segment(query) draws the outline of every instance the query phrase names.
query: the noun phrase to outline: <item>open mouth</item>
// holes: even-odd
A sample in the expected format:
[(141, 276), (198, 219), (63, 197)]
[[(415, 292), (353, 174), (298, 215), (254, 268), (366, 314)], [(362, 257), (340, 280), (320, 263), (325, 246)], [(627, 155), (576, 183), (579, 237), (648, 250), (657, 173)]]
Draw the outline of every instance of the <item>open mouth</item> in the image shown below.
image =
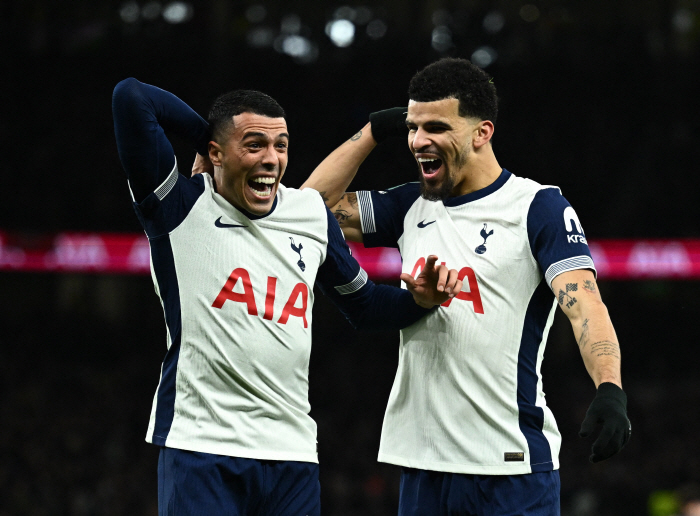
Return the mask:
[(442, 166), (442, 160), (438, 158), (416, 158), (421, 167), (424, 178), (428, 179), (435, 178), (438, 174)]
[(264, 198), (268, 198), (271, 196), (276, 179), (273, 177), (255, 177), (257, 178), (250, 179), (247, 184), (252, 191), (257, 197)]

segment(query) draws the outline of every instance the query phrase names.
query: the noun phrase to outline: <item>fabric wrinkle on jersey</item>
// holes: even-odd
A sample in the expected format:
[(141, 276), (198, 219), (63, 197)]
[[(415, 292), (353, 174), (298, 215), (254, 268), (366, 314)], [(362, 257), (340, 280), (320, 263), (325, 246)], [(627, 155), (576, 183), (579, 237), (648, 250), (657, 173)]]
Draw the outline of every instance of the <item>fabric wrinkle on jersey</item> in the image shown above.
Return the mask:
[[(402, 257), (402, 272), (416, 276), (427, 253), (434, 254), (449, 267), (459, 270), (464, 284), (462, 293), (423, 319), (401, 330), (399, 363), (384, 419), (378, 460), (411, 468), (455, 473), (507, 475), (556, 470), (561, 439), (556, 423), (545, 401), (540, 368), (557, 301), (549, 287), (554, 276), (572, 269), (595, 269), (578, 217), (556, 187), (543, 186), (504, 170), (491, 186), (467, 195), (436, 202), (421, 199), (419, 183), (410, 183), (382, 192), (358, 191), (358, 202), (365, 247), (398, 247)], [(563, 298), (572, 299), (576, 292), (565, 292)]]

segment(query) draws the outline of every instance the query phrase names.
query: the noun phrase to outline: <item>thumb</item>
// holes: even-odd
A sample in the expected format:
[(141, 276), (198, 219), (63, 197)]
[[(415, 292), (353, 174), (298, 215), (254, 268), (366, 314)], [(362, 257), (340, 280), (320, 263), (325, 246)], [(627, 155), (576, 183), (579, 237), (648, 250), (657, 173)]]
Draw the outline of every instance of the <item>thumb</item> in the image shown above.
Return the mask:
[(415, 282), (414, 277), (407, 273), (403, 273), (400, 275), (400, 279), (406, 283), (408, 289), (411, 290), (415, 287)]
[(581, 428), (579, 432), (579, 436), (585, 438), (591, 435), (595, 431), (598, 422), (598, 418), (589, 412), (584, 419), (582, 423)]

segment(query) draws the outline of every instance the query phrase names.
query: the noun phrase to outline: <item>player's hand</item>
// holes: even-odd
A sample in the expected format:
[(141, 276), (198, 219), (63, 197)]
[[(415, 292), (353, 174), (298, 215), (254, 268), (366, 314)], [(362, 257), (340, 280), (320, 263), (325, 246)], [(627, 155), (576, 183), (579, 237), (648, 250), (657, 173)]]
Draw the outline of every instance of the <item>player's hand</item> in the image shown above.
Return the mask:
[(372, 136), (377, 143), (379, 143), (390, 137), (395, 136), (405, 137), (409, 133), (406, 124), (407, 107), (398, 107), (371, 113), (369, 117), (370, 119)]
[(419, 275), (415, 280), (410, 274), (402, 273), (400, 277), (406, 284), (409, 291), (413, 296), (416, 303), (421, 306), (427, 308), (441, 304), (457, 295), (462, 290), (462, 281), (458, 279), (458, 271), (454, 269), (449, 269), (444, 265), (435, 265), (438, 257), (434, 255), (429, 255), (425, 266)]
[(208, 156), (203, 156), (196, 152), (196, 157), (192, 167), (192, 171), (191, 176), (202, 173), (207, 173), (213, 176), (214, 170), (214, 166), (210, 160)]
[(627, 397), (623, 390), (615, 384), (606, 382), (599, 385), (596, 395), (587, 412), (579, 433), (579, 437), (589, 437), (600, 423), (603, 427), (592, 446), (592, 454), (589, 460), (594, 463), (607, 459), (620, 451), (630, 438), (631, 432), (631, 425), (626, 413)]

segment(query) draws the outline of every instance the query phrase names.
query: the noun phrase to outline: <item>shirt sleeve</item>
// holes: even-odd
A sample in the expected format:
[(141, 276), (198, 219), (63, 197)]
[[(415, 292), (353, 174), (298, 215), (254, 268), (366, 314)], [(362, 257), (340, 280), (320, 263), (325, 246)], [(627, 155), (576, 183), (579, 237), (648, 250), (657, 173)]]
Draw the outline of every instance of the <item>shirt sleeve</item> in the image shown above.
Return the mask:
[(591, 269), (595, 275), (596, 271), (582, 226), (576, 213), (569, 203), (561, 194), (558, 188), (546, 188), (539, 191), (534, 197), (529, 209), (527, 220), (527, 226), (530, 248), (543, 273), (550, 288), (552, 280), (561, 273), (579, 269)]
[(412, 295), (407, 291), (396, 287), (374, 284), (352, 255), (334, 216), (326, 209), (328, 221), (328, 245), (326, 259), (319, 268), (316, 279), (316, 283), (321, 291), (335, 304), (356, 329), (387, 330), (404, 328), (414, 323), (431, 311), (416, 304)]
[(357, 195), (363, 238), (364, 247), (398, 247), (398, 241), (403, 233), (405, 215), (420, 195), (420, 183), (409, 183), (384, 191), (358, 191)]
[(206, 156), (209, 137), (209, 128), (207, 122), (176, 96), (159, 88), (140, 82), (132, 77), (119, 82), (113, 92), (112, 105), (115, 133), (120, 159), (128, 178), (134, 201), (140, 203), (151, 193), (171, 187), (177, 177), (172, 172), (176, 169), (174, 151), (164, 132), (170, 131), (193, 144), (198, 153)]

